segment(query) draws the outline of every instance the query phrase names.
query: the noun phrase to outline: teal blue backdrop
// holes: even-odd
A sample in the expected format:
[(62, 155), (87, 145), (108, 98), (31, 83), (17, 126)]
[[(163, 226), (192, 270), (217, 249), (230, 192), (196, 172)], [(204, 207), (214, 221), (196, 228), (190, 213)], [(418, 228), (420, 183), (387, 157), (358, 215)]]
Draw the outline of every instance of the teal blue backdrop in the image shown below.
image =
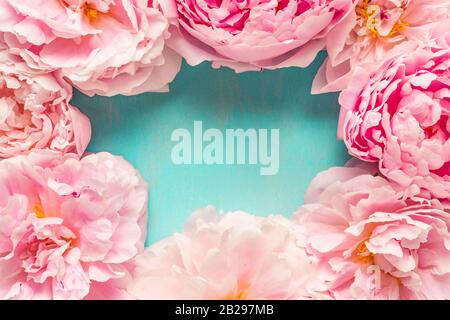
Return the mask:
[[(290, 68), (280, 70), (237, 74), (227, 69), (215, 70), (205, 63), (195, 68), (185, 65), (172, 85), (170, 93), (152, 93), (131, 97), (118, 96), (113, 98), (96, 97), (92, 98), (76, 93), (73, 103), (91, 118), (93, 130), (92, 140), (88, 150), (92, 152), (107, 151), (124, 157), (139, 170), (150, 186), (149, 219), (147, 245), (181, 230), (193, 210), (210, 204), (221, 210), (242, 210), (259, 215), (278, 213), (288, 216), (302, 204), (304, 192), (312, 178), (319, 172), (333, 166), (343, 165), (348, 158), (343, 142), (336, 140), (336, 128), (338, 116), (337, 94), (314, 96), (310, 94), (312, 80), (322, 60), (322, 55), (307, 69)], [(186, 128), (192, 131), (194, 120), (202, 120), (204, 128), (217, 128), (221, 130), (237, 128), (280, 129), (280, 165), (278, 174), (273, 176), (260, 176), (258, 165), (174, 165), (171, 160), (171, 152), (175, 143), (170, 140), (173, 129)]]

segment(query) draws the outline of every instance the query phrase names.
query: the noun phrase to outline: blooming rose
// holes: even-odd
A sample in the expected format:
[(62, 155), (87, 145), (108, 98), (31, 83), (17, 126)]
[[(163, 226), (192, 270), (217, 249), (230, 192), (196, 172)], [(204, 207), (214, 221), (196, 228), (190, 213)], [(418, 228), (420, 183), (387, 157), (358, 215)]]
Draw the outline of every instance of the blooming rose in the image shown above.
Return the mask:
[(132, 258), (142, 250), (146, 231), (147, 187), (135, 170), (124, 160), (106, 153), (92, 154), (80, 160), (72, 155), (62, 156), (56, 153), (40, 151), (4, 160), (0, 164), (0, 299), (79, 299), (87, 297), (120, 298), (126, 297), (123, 280), (127, 278)]
[(392, 181), (401, 185), (410, 196), (422, 192), (423, 197), (428, 193), (437, 198), (448, 198), (450, 194), (450, 122), (449, 118), (450, 102), (450, 49), (434, 48), (420, 49), (412, 53), (399, 56), (387, 62), (377, 71), (369, 75), (365, 70), (357, 70), (353, 81), (340, 97), (340, 102), (342, 107), (339, 134), (343, 136), (351, 154), (363, 160), (379, 163), (380, 172)]
[(308, 254), (317, 259), (316, 290), (335, 299), (450, 299), (450, 208), (437, 200), (415, 199), (404, 199), (404, 195), (380, 176), (374, 176), (360, 168), (333, 168), (318, 175), (313, 181), (305, 197), (305, 204), (293, 217), (303, 229)]
[(214, 67), (227, 66), (239, 72), (251, 70), (270, 69), (293, 66), (305, 67), (310, 64), (316, 55), (324, 46), (323, 37), (353, 9), (353, 3), (357, 0), (257, 0), (251, 1), (245, 0), (217, 1), (183, 0), (160, 0), (161, 4), (166, 15), (175, 18), (175, 27), (171, 28), (172, 37), (169, 41), (169, 45), (184, 57), (190, 65), (196, 65), (204, 61), (212, 61)]
[(6, 158), (25, 153), (35, 149), (49, 149), (63, 153), (74, 152), (81, 156), (84, 152), (90, 140), (91, 134), (90, 120), (76, 108), (68, 104), (72, 94), (71, 87), (50, 73), (45, 73), (31, 70), (19, 57), (10, 55), (5, 51), (0, 51), (0, 158)]
[(218, 216), (213, 208), (209, 207), (197, 212), (191, 219), (182, 234), (177, 234), (152, 246), (136, 259), (135, 280), (129, 285), (129, 294), (138, 299), (289, 299), (307, 296), (307, 275), (311, 270), (311, 265), (304, 251), (296, 244), (295, 226), (281, 216), (273, 216), (266, 218), (256, 217), (243, 212), (235, 212)]
[(313, 93), (320, 93), (334, 91), (340, 91), (346, 87), (356, 67), (364, 68), (368, 72), (375, 69), (387, 59), (399, 54), (408, 52), (426, 43), (440, 35), (442, 29), (447, 30), (450, 23), (450, 0), (359, 0), (356, 8), (334, 29), (330, 32), (327, 38), (327, 49), (329, 56), (320, 69), (313, 84)]
[(34, 68), (48, 70), (58, 70), (78, 88), (85, 93), (91, 95), (98, 94), (108, 96), (119, 94), (131, 95), (149, 91), (158, 91), (165, 90), (169, 82), (173, 80), (180, 67), (180, 58), (164, 45), (169, 36), (167, 20), (151, 1), (141, 0), (0, 0), (0, 30), (3, 34), (0, 37), (10, 47), (12, 52), (19, 54)]

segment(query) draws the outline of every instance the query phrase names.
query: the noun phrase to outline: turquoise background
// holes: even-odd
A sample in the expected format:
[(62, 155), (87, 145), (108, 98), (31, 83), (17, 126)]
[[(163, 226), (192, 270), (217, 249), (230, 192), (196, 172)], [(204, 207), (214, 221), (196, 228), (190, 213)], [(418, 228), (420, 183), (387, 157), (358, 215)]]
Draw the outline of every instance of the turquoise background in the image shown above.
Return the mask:
[[(92, 140), (88, 150), (92, 152), (107, 151), (124, 157), (139, 170), (150, 186), (149, 221), (147, 245), (181, 230), (188, 217), (195, 209), (210, 204), (222, 210), (242, 210), (259, 215), (278, 213), (288, 216), (302, 204), (304, 193), (311, 179), (319, 172), (336, 165), (343, 165), (348, 158), (343, 142), (336, 140), (336, 128), (338, 116), (337, 94), (314, 96), (310, 94), (312, 80), (323, 58), (323, 54), (307, 69), (292, 68), (270, 71), (237, 74), (228, 69), (214, 70), (206, 63), (196, 67), (184, 66), (176, 79), (171, 85), (170, 93), (152, 93), (131, 97), (118, 96), (113, 98), (98, 97), (90, 98), (76, 92), (73, 103), (91, 118), (93, 130)], [(280, 129), (280, 168), (278, 174), (273, 176), (260, 176), (260, 165), (174, 165), (171, 160), (171, 151), (175, 143), (170, 140), (173, 129), (186, 128), (192, 132), (194, 120), (202, 120), (204, 129), (217, 128), (223, 131), (227, 128)]]

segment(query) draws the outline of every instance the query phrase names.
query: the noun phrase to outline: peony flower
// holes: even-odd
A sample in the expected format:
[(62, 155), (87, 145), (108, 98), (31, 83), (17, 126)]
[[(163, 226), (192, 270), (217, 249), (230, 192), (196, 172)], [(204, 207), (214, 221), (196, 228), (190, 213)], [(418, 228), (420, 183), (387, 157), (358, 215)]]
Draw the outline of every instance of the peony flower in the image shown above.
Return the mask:
[(320, 174), (313, 180), (305, 198), (305, 205), (294, 215), (294, 219), (302, 228), (305, 239), (307, 252), (318, 262), (315, 277), (315, 290), (336, 299), (450, 299), (450, 209), (447, 203), (442, 203), (435, 199), (429, 200), (421, 198), (405, 199), (402, 193), (381, 176), (375, 176), (360, 168), (333, 168)]
[(166, 16), (174, 18), (174, 27), (170, 29), (173, 35), (168, 44), (186, 59), (189, 64), (196, 65), (204, 61), (212, 61), (214, 67), (227, 66), (238, 72), (253, 70), (270, 69), (293, 66), (304, 67), (308, 66), (324, 46), (323, 39), (332, 28), (343, 19), (353, 8), (353, 3), (357, 0), (257, 0), (251, 1), (245, 0), (217, 1), (183, 0), (160, 0), (162, 6)]
[(430, 195), (437, 198), (448, 198), (450, 194), (450, 123), (449, 119), (450, 101), (450, 49), (434, 48), (420, 49), (410, 54), (402, 55), (388, 61), (376, 72), (370, 75), (364, 70), (357, 70), (353, 81), (340, 97), (340, 102), (342, 107), (339, 134), (343, 136), (351, 154), (365, 161), (378, 162), (381, 173), (404, 188), (409, 196), (420, 193), (424, 196)]
[(167, 89), (167, 84), (173, 80), (180, 67), (181, 59), (172, 51), (164, 46), (169, 35), (167, 20), (151, 1), (139, 0), (0, 0), (0, 30), (3, 34), (0, 37), (11, 48), (11, 52), (21, 55), (32, 68), (44, 70), (57, 70), (80, 90), (89, 95), (96, 94), (110, 96), (118, 94), (131, 95), (149, 91), (161, 91)]
[(106, 298), (113, 299), (126, 297), (125, 284), (133, 258), (142, 251), (146, 233), (147, 187), (133, 167), (122, 159), (106, 153), (92, 154), (80, 160), (73, 155), (62, 156), (56, 153), (40, 151), (4, 160), (0, 164), (0, 299), (61, 299)]
[(330, 32), (327, 38), (327, 49), (329, 56), (320, 69), (313, 83), (313, 93), (321, 93), (333, 91), (340, 91), (346, 88), (356, 67), (364, 68), (367, 72), (375, 70), (387, 59), (400, 54), (409, 52), (439, 36), (442, 30), (447, 30), (450, 23), (450, 0), (359, 0), (356, 8), (334, 29)]
[(10, 55), (5, 51), (0, 51), (0, 158), (6, 158), (26, 153), (36, 149), (49, 149), (62, 153), (75, 152), (82, 156), (90, 140), (91, 130), (89, 119), (76, 108), (68, 104), (72, 94), (71, 87), (52, 74), (30, 70), (22, 60)]
[(129, 292), (132, 297), (139, 299), (228, 299), (232, 300), (255, 299), (291, 299), (307, 296), (307, 275), (310, 271), (311, 265), (304, 252), (297, 244), (294, 225), (279, 215), (266, 218), (257, 217), (243, 212), (233, 212), (218, 216), (212, 206), (195, 213), (187, 225), (184, 232), (166, 239), (147, 249), (144, 254), (137, 257), (134, 278), (129, 287)]

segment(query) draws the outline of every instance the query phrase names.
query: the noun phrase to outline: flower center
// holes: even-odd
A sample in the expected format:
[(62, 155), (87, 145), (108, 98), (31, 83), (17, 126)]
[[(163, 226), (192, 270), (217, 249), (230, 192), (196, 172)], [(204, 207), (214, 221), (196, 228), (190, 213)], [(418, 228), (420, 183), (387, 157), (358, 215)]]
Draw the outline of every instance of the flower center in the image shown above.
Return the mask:
[(42, 207), (40, 203), (36, 203), (33, 208), (33, 212), (35, 213), (36, 217), (41, 219), (44, 218), (45, 218), (45, 214)]
[(97, 19), (99, 15), (99, 11), (92, 6), (88, 4), (86, 4), (84, 8), (84, 13), (85, 15), (89, 20), (91, 22)]
[(226, 295), (223, 299), (224, 300), (246, 300), (250, 286), (250, 284), (246, 281), (238, 281), (238, 283), (234, 290)]
[(388, 7), (379, 4), (375, 4), (376, 1), (372, 0), (362, 0), (356, 8), (356, 12), (358, 17), (357, 21), (360, 28), (366, 29), (369, 35), (376, 38), (390, 38), (395, 36), (402, 32), (408, 25), (408, 24), (402, 21), (402, 15), (411, 0), (402, 0), (399, 6), (392, 6)]
[(353, 253), (357, 261), (358, 262), (364, 264), (374, 264), (374, 254), (369, 251), (366, 245), (366, 241), (361, 241), (356, 248)]
[(243, 290), (239, 289), (238, 291), (232, 294), (227, 295), (224, 299), (225, 300), (245, 300), (246, 294), (245, 290)]

